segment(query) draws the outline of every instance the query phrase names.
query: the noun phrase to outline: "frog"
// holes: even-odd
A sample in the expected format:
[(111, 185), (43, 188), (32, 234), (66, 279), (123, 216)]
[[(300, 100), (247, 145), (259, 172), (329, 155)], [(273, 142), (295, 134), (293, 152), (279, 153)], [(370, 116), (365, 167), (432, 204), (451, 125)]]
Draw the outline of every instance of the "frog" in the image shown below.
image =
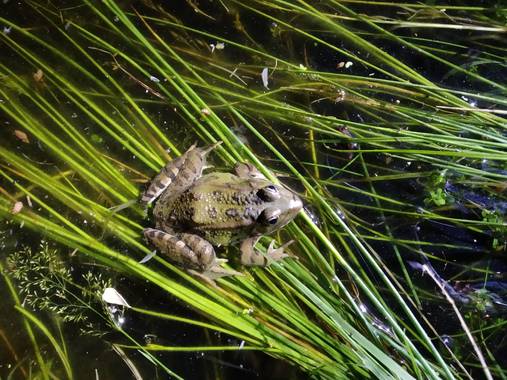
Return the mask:
[(180, 156), (168, 162), (149, 184), (141, 199), (141, 203), (145, 208), (154, 203), (152, 215), (155, 223), (155, 228), (146, 228), (143, 232), (146, 240), (150, 243), (170, 261), (177, 264), (191, 274), (212, 282), (216, 278), (243, 274), (223, 266), (228, 260), (217, 256), (215, 248), (228, 246), (239, 243), (241, 265), (265, 267), (290, 256), (284, 250), (292, 241), (275, 248), (272, 240), (265, 255), (254, 248), (259, 239), (278, 230), (293, 220), (302, 208), (303, 203), (297, 194), (283, 186), (268, 180), (253, 164), (239, 161), (234, 168), (234, 173), (214, 171), (204, 175), (208, 154), (219, 145), (220, 141), (207, 147), (200, 148), (195, 144)]

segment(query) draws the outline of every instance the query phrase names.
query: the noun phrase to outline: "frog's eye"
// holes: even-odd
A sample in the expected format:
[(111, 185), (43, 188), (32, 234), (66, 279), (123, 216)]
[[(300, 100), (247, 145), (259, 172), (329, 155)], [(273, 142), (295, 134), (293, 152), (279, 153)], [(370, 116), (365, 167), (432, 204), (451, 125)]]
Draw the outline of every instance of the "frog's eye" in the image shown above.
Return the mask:
[(278, 190), (276, 186), (272, 185), (269, 185), (257, 191), (257, 196), (262, 200), (268, 202), (276, 200), (280, 198), (280, 195)]
[(268, 222), (269, 224), (274, 225), (278, 222), (278, 217), (274, 217), (268, 220)]
[(265, 225), (273, 225), (277, 224), (279, 218), (280, 212), (278, 209), (269, 209), (269, 208), (262, 211), (258, 218), (258, 222), (259, 222)]

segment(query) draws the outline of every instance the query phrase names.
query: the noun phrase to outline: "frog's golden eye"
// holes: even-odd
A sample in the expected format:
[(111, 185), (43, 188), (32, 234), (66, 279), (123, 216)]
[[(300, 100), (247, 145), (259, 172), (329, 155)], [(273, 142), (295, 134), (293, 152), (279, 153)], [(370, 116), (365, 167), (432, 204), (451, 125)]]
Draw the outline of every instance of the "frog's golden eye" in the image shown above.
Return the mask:
[(262, 200), (266, 202), (276, 201), (274, 200), (280, 199), (280, 195), (277, 187), (273, 185), (269, 185), (257, 191), (257, 196)]
[(263, 224), (266, 225), (273, 225), (277, 224), (279, 218), (280, 212), (280, 210), (276, 209), (266, 208), (268, 209), (263, 210), (259, 216), (257, 220), (258, 222)]

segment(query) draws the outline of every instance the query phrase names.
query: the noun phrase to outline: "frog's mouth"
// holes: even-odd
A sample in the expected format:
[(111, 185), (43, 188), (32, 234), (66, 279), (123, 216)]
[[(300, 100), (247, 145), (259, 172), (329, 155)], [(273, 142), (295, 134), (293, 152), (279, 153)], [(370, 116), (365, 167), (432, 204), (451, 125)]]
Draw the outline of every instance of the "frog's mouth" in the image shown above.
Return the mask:
[(282, 225), (280, 227), (285, 225), (295, 218), (294, 217), (299, 213), (303, 206), (303, 203), (301, 199), (295, 194), (294, 193), (292, 197), (288, 202), (287, 208), (286, 211), (280, 217)]

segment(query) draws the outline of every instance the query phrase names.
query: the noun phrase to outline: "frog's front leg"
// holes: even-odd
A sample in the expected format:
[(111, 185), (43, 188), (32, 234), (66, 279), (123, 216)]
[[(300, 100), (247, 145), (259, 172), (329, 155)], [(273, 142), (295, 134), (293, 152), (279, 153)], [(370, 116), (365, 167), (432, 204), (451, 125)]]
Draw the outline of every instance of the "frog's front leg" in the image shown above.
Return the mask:
[(179, 157), (167, 163), (151, 182), (147, 189), (143, 194), (140, 202), (145, 206), (149, 205), (166, 190), (171, 190), (171, 193), (181, 193), (194, 183), (201, 175), (203, 169), (206, 164), (206, 155), (222, 142), (220, 141), (206, 148), (196, 148), (195, 144), (190, 147), (186, 152)]
[(252, 178), (255, 179), (266, 179), (266, 178), (253, 164), (246, 162), (240, 162), (235, 165), (234, 170), (237, 176), (248, 179)]
[(292, 240), (275, 249), (274, 246), (275, 241), (272, 240), (265, 255), (255, 249), (254, 247), (258, 240), (259, 240), (260, 236), (255, 236), (245, 239), (242, 243), (240, 249), (242, 254), (241, 255), (241, 261), (243, 265), (248, 266), (266, 266), (270, 265), (274, 261), (279, 261), (287, 257), (291, 256), (283, 252), (284, 249), (294, 241)]
[(184, 233), (178, 235), (165, 232), (157, 229), (148, 228), (143, 231), (146, 238), (172, 261), (179, 264), (191, 273), (203, 278), (210, 280), (224, 276), (237, 275), (241, 275), (241, 273), (221, 267), (221, 265), (228, 260), (217, 259), (213, 246), (206, 240), (197, 235)]

